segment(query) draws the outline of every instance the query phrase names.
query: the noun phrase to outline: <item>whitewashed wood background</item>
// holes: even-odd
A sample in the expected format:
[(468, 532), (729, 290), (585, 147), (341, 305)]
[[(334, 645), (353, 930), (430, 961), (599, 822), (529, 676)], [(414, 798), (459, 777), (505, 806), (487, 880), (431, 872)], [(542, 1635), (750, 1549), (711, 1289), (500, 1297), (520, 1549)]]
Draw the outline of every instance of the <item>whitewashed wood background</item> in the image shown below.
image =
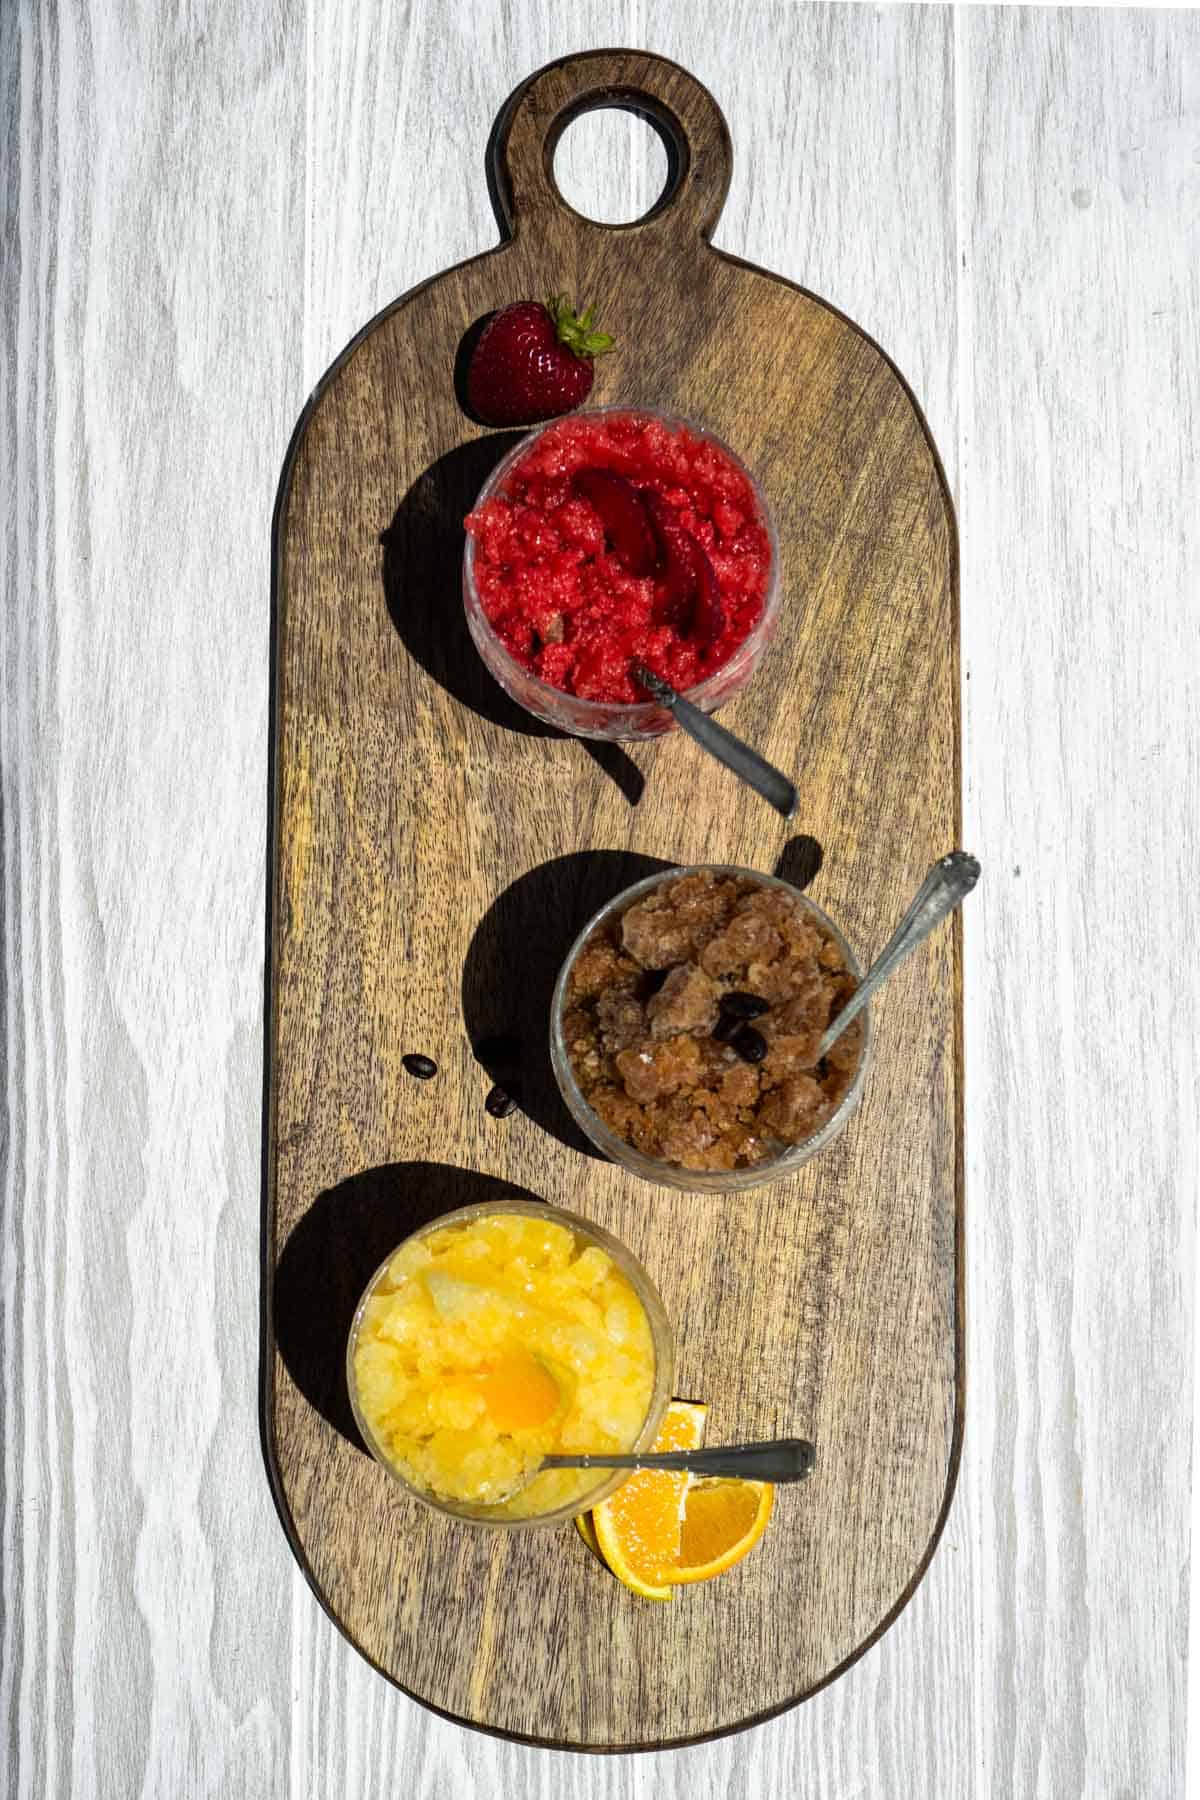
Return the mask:
[[(600, 17), (540, 0), (269, 0), (252, 5), (8, 1), (0, 10), (3, 141), (3, 804), (4, 1042), (2, 1791), (11, 1796), (418, 1796), (422, 1800), (774, 1796), (1176, 1796), (1183, 1787), (1197, 1098), (1197, 715), (1200, 619), (1195, 439), (1200, 417), (1200, 14), (627, 1)], [(959, 1496), (928, 1577), (899, 1623), (846, 1677), (796, 1712), (741, 1737), (673, 1754), (598, 1759), (512, 1747), (438, 1720), (388, 1687), (340, 1640), (295, 1569), (268, 1497), (255, 1418), (270, 513), (281, 459), (301, 403), (348, 336), (394, 294), (496, 240), (480, 159), (493, 113), (521, 76), (566, 50), (624, 41), (677, 57), (712, 87), (730, 119), (738, 161), (717, 243), (828, 296), (888, 347), (923, 402), (958, 496), (962, 536), (966, 839), (987, 870), (967, 920), (969, 1411)], [(573, 126), (558, 160), (567, 194), (600, 217), (631, 216), (653, 199), (665, 165), (643, 126), (612, 113)]]

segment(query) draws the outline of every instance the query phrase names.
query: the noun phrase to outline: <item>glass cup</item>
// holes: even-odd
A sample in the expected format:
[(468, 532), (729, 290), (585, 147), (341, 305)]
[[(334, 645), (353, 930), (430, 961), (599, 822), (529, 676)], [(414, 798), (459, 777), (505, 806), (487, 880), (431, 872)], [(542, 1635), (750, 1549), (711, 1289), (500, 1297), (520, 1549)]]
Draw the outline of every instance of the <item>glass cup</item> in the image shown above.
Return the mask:
[(697, 874), (752, 881), (763, 887), (781, 890), (792, 896), (837, 943), (848, 971), (860, 982), (864, 971), (836, 923), (800, 890), (776, 877), (732, 865), (699, 865), (659, 871), (628, 888), (598, 911), (576, 938), (558, 975), (551, 1006), (550, 1039), (551, 1060), (560, 1092), (577, 1125), (604, 1155), (647, 1181), (685, 1191), (719, 1193), (742, 1191), (782, 1180), (812, 1159), (842, 1132), (860, 1101), (870, 1057), (869, 1006), (862, 1009), (862, 1044), (852, 1081), (828, 1120), (802, 1144), (788, 1147), (768, 1162), (730, 1171), (693, 1171), (640, 1152), (613, 1132), (590, 1107), (576, 1081), (563, 1033), (569, 974), (577, 957), (594, 932), (664, 883)]
[(649, 1321), (654, 1354), (654, 1379), (647, 1413), (636, 1440), (627, 1447), (632, 1451), (649, 1449), (657, 1436), (672, 1390), (674, 1367), (674, 1336), (660, 1297), (647, 1272), (627, 1248), (603, 1228), (553, 1205), (515, 1199), (470, 1205), (434, 1219), (397, 1245), (373, 1274), (356, 1308), (347, 1346), (346, 1377), (353, 1416), (369, 1452), (402, 1488), (431, 1509), (464, 1521), (508, 1529), (523, 1529), (560, 1523), (601, 1503), (629, 1476), (622, 1470), (593, 1475), (580, 1470), (580, 1478), (590, 1483), (568, 1500), (534, 1515), (510, 1516), (501, 1511), (502, 1503), (482, 1507), (445, 1499), (411, 1481), (393, 1464), (375, 1438), (359, 1404), (355, 1373), (355, 1354), (364, 1310), (400, 1248), (429, 1234), (490, 1216), (514, 1214), (561, 1224), (586, 1244), (603, 1248), (632, 1287)]
[[(586, 700), (555, 688), (518, 663), (496, 635), (486, 615), (475, 583), (475, 541), (468, 533), (463, 566), (464, 605), (469, 632), (488, 670), (511, 698), (541, 720), (572, 735), (603, 740), (648, 739), (676, 728), (672, 714), (656, 702), (623, 704)], [(620, 414), (659, 421), (670, 429), (685, 428), (699, 438), (711, 443), (741, 471), (750, 483), (771, 550), (771, 567), (762, 613), (750, 633), (725, 664), (685, 693), (688, 701), (710, 714), (736, 696), (749, 680), (773, 635), (779, 612), (779, 545), (763, 489), (735, 452), (716, 435), (693, 422), (652, 408), (614, 405), (570, 414), (573, 419)], [(476, 498), (476, 508), (502, 491), (513, 468), (545, 432), (565, 422), (559, 418), (542, 425), (519, 441), (496, 467)]]

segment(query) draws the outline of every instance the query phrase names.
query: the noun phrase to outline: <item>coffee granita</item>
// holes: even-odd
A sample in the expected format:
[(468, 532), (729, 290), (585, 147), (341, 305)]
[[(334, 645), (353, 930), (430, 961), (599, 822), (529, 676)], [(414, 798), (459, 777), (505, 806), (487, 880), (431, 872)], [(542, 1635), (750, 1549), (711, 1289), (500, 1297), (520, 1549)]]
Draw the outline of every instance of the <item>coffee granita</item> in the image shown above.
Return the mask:
[(591, 935), (568, 974), (562, 1033), (575, 1078), (587, 1103), (612, 1132), (643, 1154), (694, 1171), (729, 1171), (759, 1165), (807, 1141), (830, 1119), (851, 1085), (862, 1051), (863, 1021), (855, 1020), (823, 1059), (818, 1056), (819, 1040), (857, 986), (836, 940), (798, 896), (739, 877), (703, 871), (667, 880)]

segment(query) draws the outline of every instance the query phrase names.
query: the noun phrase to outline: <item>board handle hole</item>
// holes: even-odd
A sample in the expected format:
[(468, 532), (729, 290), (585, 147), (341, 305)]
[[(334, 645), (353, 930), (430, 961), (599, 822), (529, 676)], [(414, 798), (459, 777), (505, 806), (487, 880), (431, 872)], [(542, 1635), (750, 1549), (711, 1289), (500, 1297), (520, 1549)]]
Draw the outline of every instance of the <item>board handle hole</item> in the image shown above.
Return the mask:
[(679, 159), (676, 147), (660, 122), (635, 104), (601, 105), (578, 113), (566, 123), (552, 150), (553, 177), (566, 203), (584, 218), (601, 225), (621, 225), (635, 222), (659, 210), (677, 186)]
[[(680, 66), (642, 51), (592, 51), (545, 65), (510, 95), (494, 124), (487, 155), (489, 184), (502, 232), (516, 239), (524, 230), (539, 241), (571, 224), (579, 232), (641, 231), (653, 220), (654, 235), (683, 241), (697, 234), (707, 240), (717, 221), (729, 186), (732, 152), (727, 125), (713, 95)], [(564, 134), (581, 118), (587, 121), (570, 144), (556, 173), (555, 158)], [(596, 170), (625, 170), (624, 178), (601, 192)]]

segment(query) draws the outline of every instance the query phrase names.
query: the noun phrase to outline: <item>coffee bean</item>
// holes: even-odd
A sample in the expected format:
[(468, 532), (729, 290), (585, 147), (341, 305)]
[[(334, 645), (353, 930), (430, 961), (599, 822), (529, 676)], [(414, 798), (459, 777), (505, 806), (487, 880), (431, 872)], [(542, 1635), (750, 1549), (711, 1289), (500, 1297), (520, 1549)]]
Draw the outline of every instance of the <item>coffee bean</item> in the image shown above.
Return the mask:
[(712, 1035), (715, 1041), (722, 1043), (727, 1043), (743, 1029), (744, 1022), (735, 1016), (722, 1013), (713, 1030)]
[(731, 1046), (744, 1061), (753, 1064), (761, 1062), (767, 1054), (768, 1048), (767, 1042), (760, 1032), (748, 1025), (744, 1025), (731, 1040)]
[(749, 1020), (760, 1016), (770, 1010), (770, 1001), (746, 991), (732, 991), (722, 995), (719, 1004), (722, 1012), (736, 1019)]
[(497, 1083), (492, 1087), (485, 1100), (486, 1111), (494, 1118), (505, 1118), (514, 1110), (517, 1104), (515, 1098)]
[(409, 1053), (402, 1057), (402, 1065), (411, 1075), (422, 1081), (431, 1079), (438, 1073), (438, 1065), (431, 1057), (417, 1053)]

